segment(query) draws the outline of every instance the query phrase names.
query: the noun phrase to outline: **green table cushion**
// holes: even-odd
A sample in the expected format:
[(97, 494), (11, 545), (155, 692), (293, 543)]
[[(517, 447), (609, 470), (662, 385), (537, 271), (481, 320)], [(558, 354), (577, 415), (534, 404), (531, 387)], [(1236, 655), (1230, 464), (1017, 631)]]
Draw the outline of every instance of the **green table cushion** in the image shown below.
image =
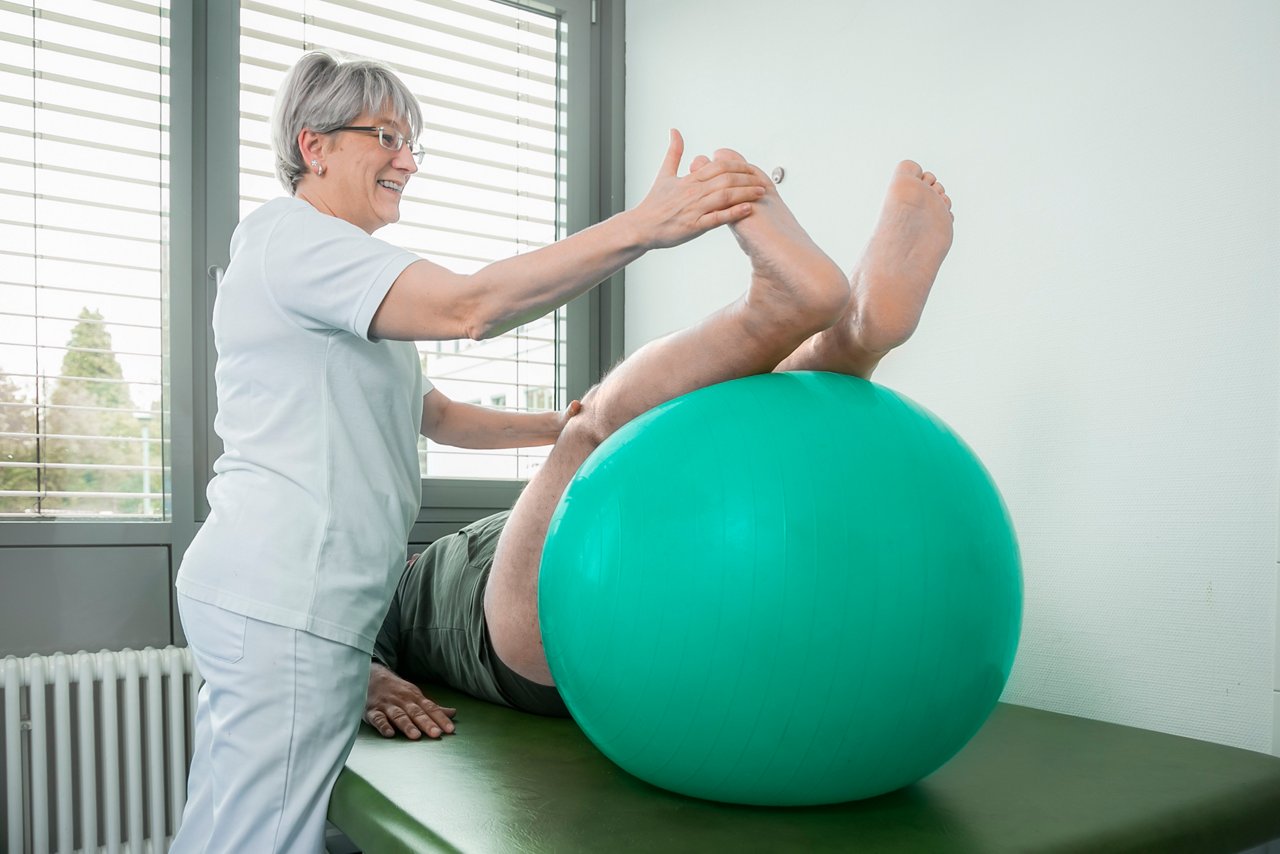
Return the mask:
[(1220, 852), (1232, 854), (1280, 837), (1280, 758), (1195, 740), (1005, 704), (999, 705), (985, 726), (959, 755), (919, 784), (879, 798), (831, 807), (778, 809), (724, 805), (670, 794), (632, 777), (602, 756), (570, 721), (533, 717), (431, 686), (427, 696), (458, 709), (458, 734), (436, 742), (384, 739), (365, 725), (333, 791), (328, 818), (368, 854), (387, 852), (777, 852), (782, 851), (961, 852)]

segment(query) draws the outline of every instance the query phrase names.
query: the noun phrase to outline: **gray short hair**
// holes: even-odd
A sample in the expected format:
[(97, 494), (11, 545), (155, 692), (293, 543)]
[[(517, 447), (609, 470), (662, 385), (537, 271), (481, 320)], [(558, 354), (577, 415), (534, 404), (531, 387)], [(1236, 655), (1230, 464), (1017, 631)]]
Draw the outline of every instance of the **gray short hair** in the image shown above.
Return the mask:
[(408, 123), (411, 138), (417, 139), (423, 124), (421, 109), (415, 97), (390, 67), (375, 60), (344, 56), (334, 51), (318, 50), (306, 53), (290, 70), (277, 94), (271, 123), (276, 175), (292, 196), (300, 179), (309, 171), (296, 142), (303, 129), (322, 131), (346, 125), (363, 113), (378, 111), (389, 105), (395, 117)]

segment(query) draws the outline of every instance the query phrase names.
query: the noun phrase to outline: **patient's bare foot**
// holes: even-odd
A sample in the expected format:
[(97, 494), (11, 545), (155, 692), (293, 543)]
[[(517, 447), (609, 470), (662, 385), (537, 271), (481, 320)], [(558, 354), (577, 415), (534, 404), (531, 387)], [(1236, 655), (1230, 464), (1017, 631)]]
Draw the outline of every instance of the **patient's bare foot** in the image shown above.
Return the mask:
[(878, 223), (862, 259), (853, 273), (854, 298), (846, 315), (851, 322), (860, 346), (872, 352), (883, 354), (906, 341), (916, 328), (932, 285), (952, 242), (954, 216), (950, 213), (951, 201), (934, 175), (924, 171), (914, 161), (902, 161), (894, 171)]
[(835, 371), (868, 377), (885, 354), (908, 339), (918, 325), (933, 282), (952, 243), (954, 217), (951, 212), (951, 201), (934, 175), (910, 160), (901, 162), (894, 170), (878, 223), (863, 256), (852, 275), (853, 294), (843, 315), (830, 329), (811, 338), (777, 369), (782, 370), (810, 369)]
[[(764, 318), (770, 323), (785, 322), (809, 335), (830, 326), (847, 306), (851, 288), (840, 268), (813, 241), (796, 220), (771, 183), (765, 196), (754, 203), (751, 215), (729, 226), (739, 244), (751, 260), (753, 273), (750, 288), (745, 298), (746, 304), (755, 310), (751, 314)], [(743, 159), (738, 153), (722, 148), (714, 154), (716, 159)], [(700, 158), (693, 163), (694, 169), (706, 164), (705, 160)]]

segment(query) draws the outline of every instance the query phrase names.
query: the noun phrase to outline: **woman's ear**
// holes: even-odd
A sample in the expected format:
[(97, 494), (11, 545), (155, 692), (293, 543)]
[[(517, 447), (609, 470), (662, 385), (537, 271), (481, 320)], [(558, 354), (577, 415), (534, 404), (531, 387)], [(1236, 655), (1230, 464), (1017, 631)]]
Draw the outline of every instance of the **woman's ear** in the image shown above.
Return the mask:
[(325, 135), (305, 127), (299, 134), (297, 140), (298, 147), (303, 157), (304, 162), (309, 163), (313, 160), (319, 160), (323, 162)]

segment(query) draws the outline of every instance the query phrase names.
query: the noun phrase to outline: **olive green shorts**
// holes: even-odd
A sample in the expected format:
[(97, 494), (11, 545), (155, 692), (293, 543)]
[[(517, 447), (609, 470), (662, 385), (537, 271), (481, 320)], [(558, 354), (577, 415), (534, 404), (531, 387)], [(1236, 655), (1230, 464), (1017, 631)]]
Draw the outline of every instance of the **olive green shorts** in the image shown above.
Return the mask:
[(431, 544), (405, 571), (375, 647), (374, 657), (411, 682), (439, 682), (485, 700), (541, 715), (568, 716), (557, 689), (527, 680), (507, 667), (494, 652), (484, 613), (484, 595), (500, 535), (510, 511), (487, 517)]

